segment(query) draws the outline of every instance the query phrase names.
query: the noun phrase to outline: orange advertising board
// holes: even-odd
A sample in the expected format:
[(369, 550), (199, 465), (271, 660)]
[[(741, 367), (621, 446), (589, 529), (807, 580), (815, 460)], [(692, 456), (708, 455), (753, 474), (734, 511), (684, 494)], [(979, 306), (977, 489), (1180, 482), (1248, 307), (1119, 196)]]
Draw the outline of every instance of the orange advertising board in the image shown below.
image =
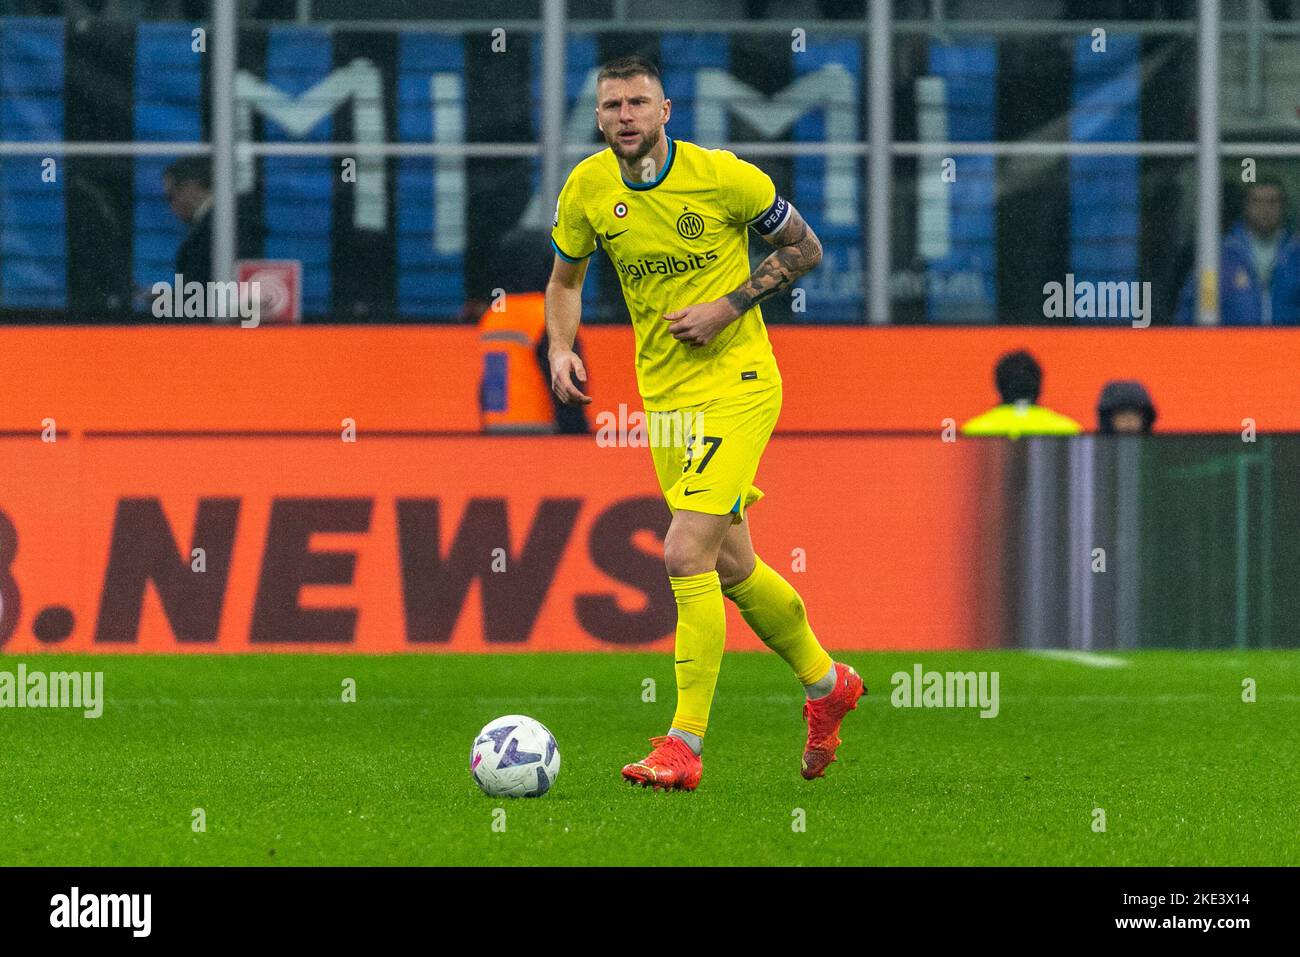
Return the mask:
[[(346, 417), (365, 430), (477, 431), (481, 352), (475, 327), (362, 326), (226, 328), (157, 326), (136, 328), (17, 327), (0, 330), (0, 430), (36, 431), (48, 417), (62, 430), (268, 430), (335, 431)], [(948, 417), (960, 423), (997, 403), (991, 372), (1000, 354), (1023, 347), (1035, 352), (1045, 370), (1043, 403), (1094, 428), (1096, 399), (1108, 379), (1139, 379), (1147, 385), (1160, 412), (1158, 431), (1240, 431), (1242, 418), (1253, 418), (1259, 431), (1300, 431), (1300, 329), (1096, 328), (774, 327), (769, 330), (786, 386), (779, 433), (834, 429), (933, 433)], [(587, 326), (580, 331), (595, 414), (640, 408), (634, 377), (632, 332), (627, 326)]]
[[(474, 328), (381, 327), (259, 328), (146, 327), (0, 329), (0, 451), (0, 644), (8, 651), (451, 651), (667, 648), (675, 612), (661, 561), (661, 537), (668, 520), (646, 448), (600, 446), (595, 437), (488, 437), (477, 434), (478, 347)], [(805, 594), (815, 628), (829, 648), (961, 648), (1003, 641), (995, 542), (1002, 494), (1000, 443), (939, 441), (945, 419), (958, 423), (995, 403), (990, 371), (1000, 353), (1024, 346), (1037, 353), (1046, 371), (1043, 402), (1092, 426), (1096, 394), (1110, 377), (1144, 380), (1160, 409), (1159, 431), (1236, 431), (1250, 417), (1260, 432), (1300, 431), (1300, 331), (1261, 329), (868, 329), (780, 327), (771, 332), (786, 384), (784, 410), (757, 479), (769, 496), (751, 514), (759, 552)], [(595, 416), (622, 423), (637, 409), (630, 329), (593, 326), (582, 333)], [(730, 646), (756, 649), (758, 643), (731, 609)], [(357, 442), (340, 441), (342, 430), (355, 426)]]
[[(50, 443), (26, 436), (0, 438), (6, 465), (0, 484), (0, 642), (5, 652), (391, 652), (669, 649), (676, 612), (662, 564), (662, 535), (669, 519), (645, 447), (599, 447), (594, 437), (501, 437), (369, 436), (361, 429), (353, 443), (338, 436), (64, 437)], [(981, 530), (998, 495), (983, 499), (998, 443), (795, 435), (774, 438), (757, 478), (767, 497), (750, 512), (757, 549), (804, 594), (818, 635), (830, 649), (971, 647), (999, 627), (980, 611), (988, 579), (975, 575)], [(762, 647), (731, 608), (729, 648)]]

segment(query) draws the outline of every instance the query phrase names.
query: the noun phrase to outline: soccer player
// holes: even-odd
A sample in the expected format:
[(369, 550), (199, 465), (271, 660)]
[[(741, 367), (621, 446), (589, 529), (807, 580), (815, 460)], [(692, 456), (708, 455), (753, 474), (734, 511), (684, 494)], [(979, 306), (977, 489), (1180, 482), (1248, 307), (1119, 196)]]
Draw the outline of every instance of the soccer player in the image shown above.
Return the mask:
[[(725, 597), (733, 601), (756, 634), (785, 660), (805, 688), (808, 731), (801, 769), (806, 780), (820, 777), (835, 758), (841, 721), (866, 691), (854, 669), (831, 660), (809, 626), (803, 601), (789, 582), (754, 555), (746, 512), (764, 494), (752, 484), (782, 404), (782, 383), (758, 304), (783, 292), (821, 260), (821, 243), (764, 172), (728, 152), (671, 139), (664, 130), (672, 112), (657, 67), (645, 58), (629, 55), (604, 64), (597, 78), (597, 124), (609, 147), (576, 165), (559, 196), (552, 236), (556, 257), (545, 297), (552, 389), (566, 403), (588, 403), (585, 367), (571, 347), (580, 321), (582, 281), (597, 244), (602, 245), (617, 271), (634, 328), (638, 387), (648, 416), (697, 425), (686, 442), (651, 441), (654, 468), (673, 518), (664, 541), (664, 560), (678, 610), (674, 658), (678, 705), (668, 735), (652, 738), (652, 753), (621, 770), (625, 780), (664, 789), (695, 790), (702, 773), (701, 751), (725, 643)], [(750, 273), (747, 229), (751, 227), (776, 249)]]

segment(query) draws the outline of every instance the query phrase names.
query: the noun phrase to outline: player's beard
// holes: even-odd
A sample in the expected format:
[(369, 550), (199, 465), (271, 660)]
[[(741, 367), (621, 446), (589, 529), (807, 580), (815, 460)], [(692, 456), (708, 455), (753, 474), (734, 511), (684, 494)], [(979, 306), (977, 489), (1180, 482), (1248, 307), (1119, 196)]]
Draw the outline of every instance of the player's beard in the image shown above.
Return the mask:
[[(639, 173), (642, 162), (660, 142), (662, 135), (662, 127), (658, 127), (648, 133), (643, 133), (640, 144), (630, 152), (623, 147), (618, 140), (618, 130), (606, 135), (607, 142), (614, 153), (630, 167)], [(649, 178), (653, 179), (653, 173)]]

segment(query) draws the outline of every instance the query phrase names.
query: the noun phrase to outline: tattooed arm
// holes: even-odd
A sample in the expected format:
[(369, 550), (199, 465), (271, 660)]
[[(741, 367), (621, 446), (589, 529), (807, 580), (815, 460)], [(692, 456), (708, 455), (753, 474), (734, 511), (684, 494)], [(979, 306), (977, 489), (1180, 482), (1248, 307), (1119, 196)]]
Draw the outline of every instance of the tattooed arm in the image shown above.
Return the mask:
[(766, 240), (778, 248), (763, 261), (745, 284), (725, 297), (739, 316), (755, 305), (787, 290), (798, 278), (817, 266), (822, 259), (822, 248), (818, 238), (793, 205), (786, 224)]
[(778, 248), (758, 265), (746, 283), (723, 298), (666, 314), (664, 318), (670, 322), (669, 331), (677, 340), (698, 346), (707, 345), (729, 324), (752, 307), (788, 290), (797, 279), (818, 265), (822, 257), (821, 242), (793, 205), (783, 226), (764, 239)]

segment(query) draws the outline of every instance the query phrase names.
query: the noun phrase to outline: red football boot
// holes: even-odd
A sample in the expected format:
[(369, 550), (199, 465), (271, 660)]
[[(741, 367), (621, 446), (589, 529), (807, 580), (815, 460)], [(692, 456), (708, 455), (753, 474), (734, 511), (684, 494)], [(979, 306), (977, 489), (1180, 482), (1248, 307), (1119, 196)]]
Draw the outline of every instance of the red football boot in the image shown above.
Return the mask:
[(630, 782), (665, 790), (678, 790), (693, 791), (699, 784), (702, 774), (702, 761), (683, 740), (676, 737), (666, 735), (650, 739), (655, 749), (645, 758), (622, 768), (622, 777)]
[(841, 743), (838, 733), (844, 716), (857, 708), (858, 701), (867, 691), (861, 678), (851, 666), (835, 662), (836, 681), (834, 689), (826, 696), (805, 702), (803, 714), (808, 724), (808, 735), (802, 762), (801, 775), (809, 780), (823, 776), (828, 765), (836, 760), (836, 750)]

